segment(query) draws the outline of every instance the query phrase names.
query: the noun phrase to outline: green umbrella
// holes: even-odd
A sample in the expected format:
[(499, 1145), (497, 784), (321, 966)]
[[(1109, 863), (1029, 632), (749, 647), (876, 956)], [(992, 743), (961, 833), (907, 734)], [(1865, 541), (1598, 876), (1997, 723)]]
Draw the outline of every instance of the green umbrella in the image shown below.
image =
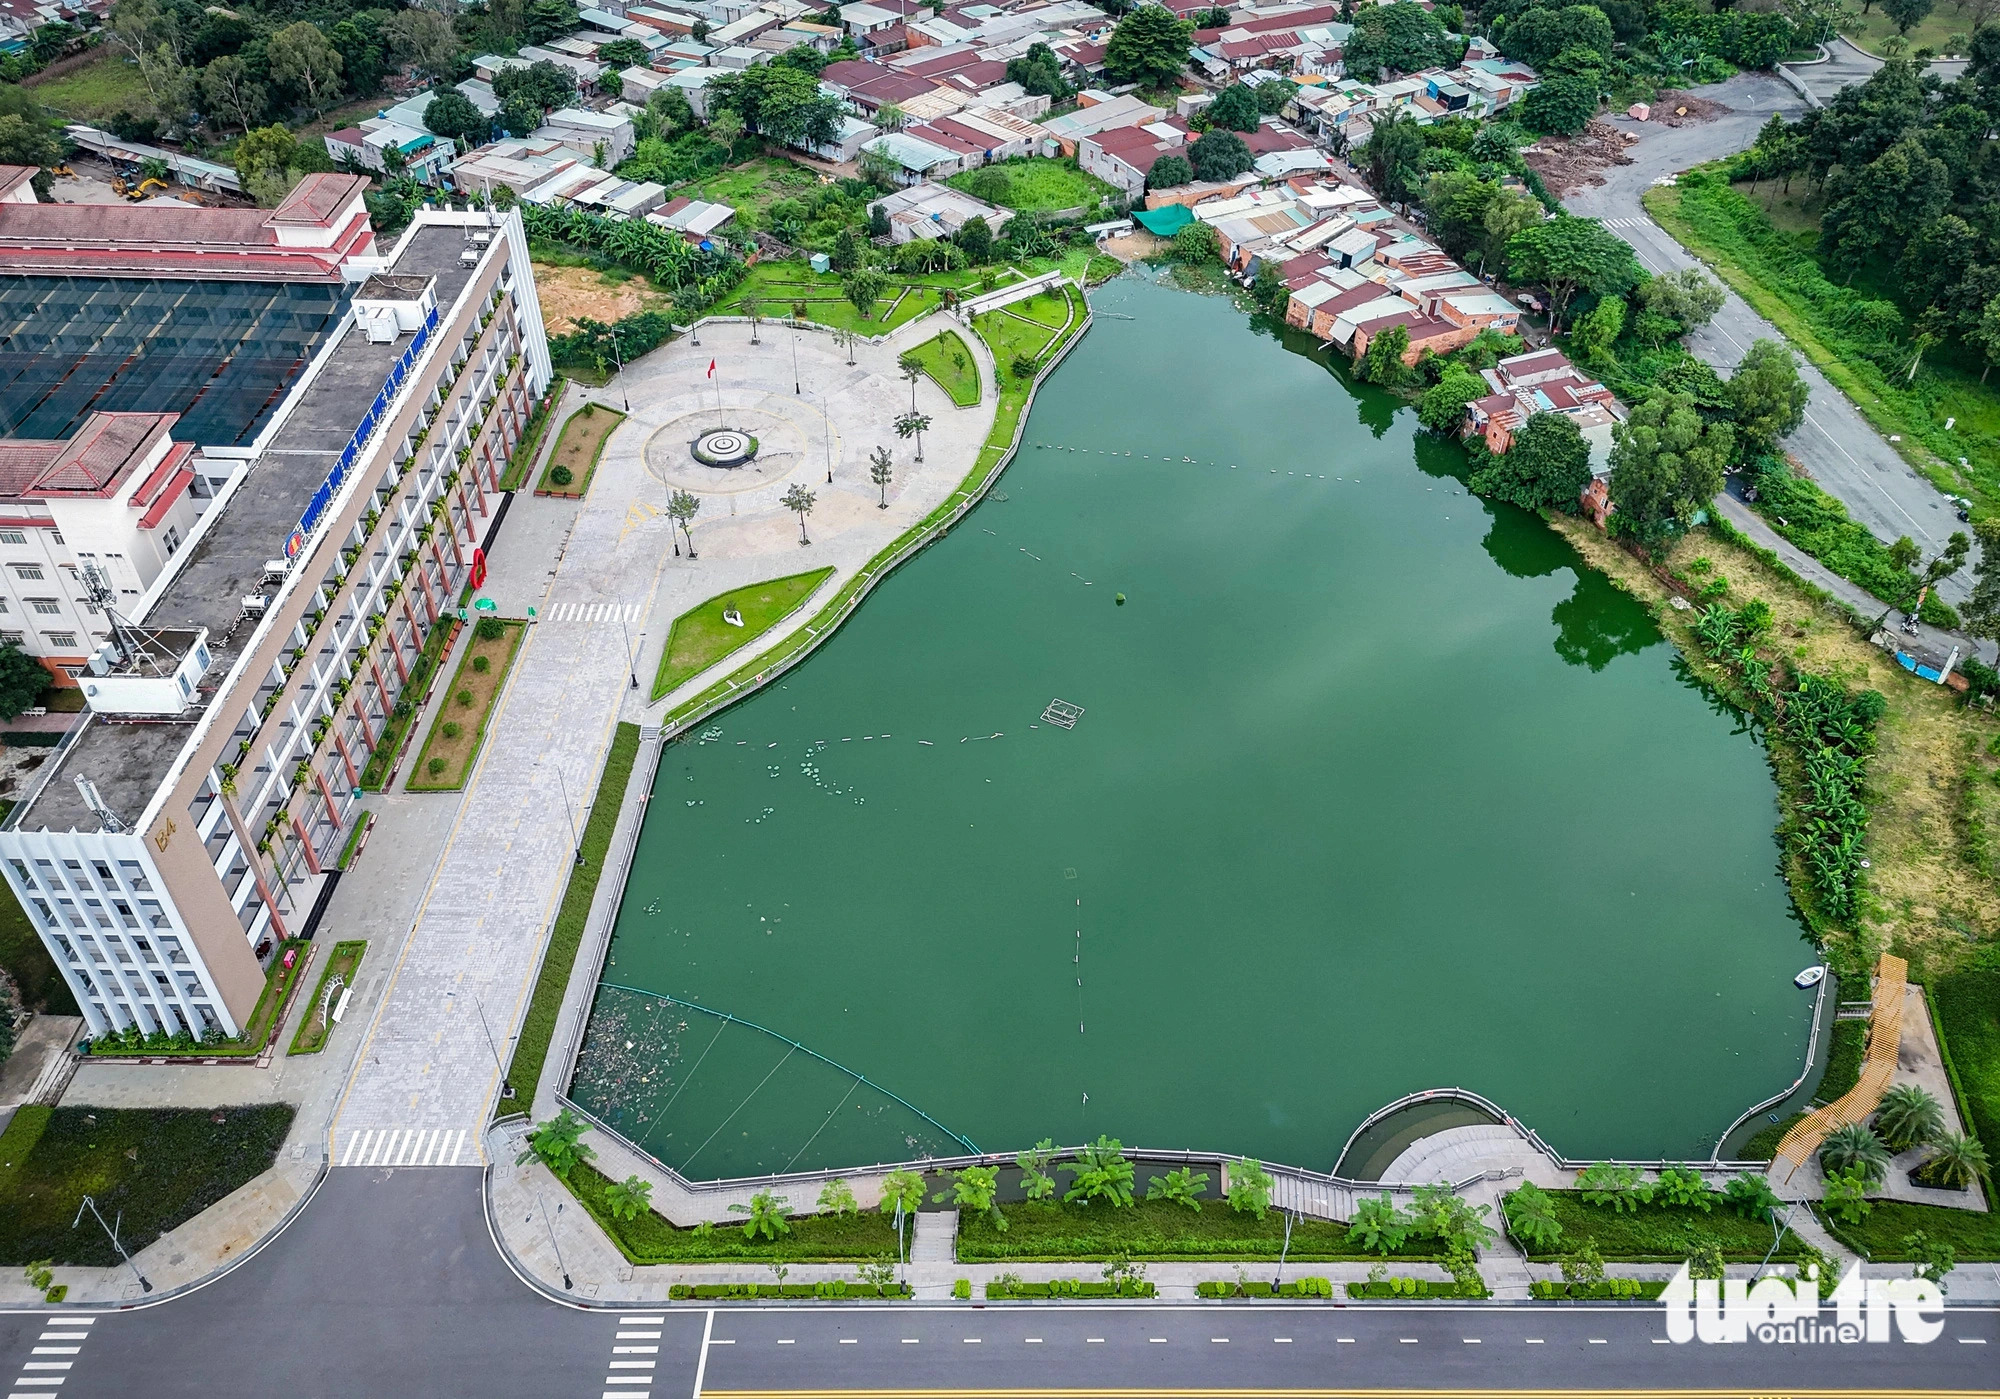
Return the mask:
[(491, 599), (483, 596), (475, 600), (473, 606), (475, 610), (482, 612), (497, 612), (497, 604)]

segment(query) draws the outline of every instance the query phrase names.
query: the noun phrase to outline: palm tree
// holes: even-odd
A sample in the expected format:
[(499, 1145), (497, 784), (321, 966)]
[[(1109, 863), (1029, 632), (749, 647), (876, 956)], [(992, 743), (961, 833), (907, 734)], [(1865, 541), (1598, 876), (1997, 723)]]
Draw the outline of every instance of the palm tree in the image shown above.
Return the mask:
[(652, 1183), (633, 1174), (622, 1182), (614, 1182), (607, 1185), (605, 1193), (607, 1206), (614, 1218), (628, 1221), (636, 1218), (649, 1208)]
[(1970, 1185), (1974, 1177), (1989, 1177), (1990, 1164), (1984, 1148), (1978, 1139), (1961, 1133), (1941, 1131), (1932, 1142), (1933, 1149), (1923, 1166), (1929, 1177), (1956, 1188), (1962, 1188)]
[(565, 1178), (576, 1165), (594, 1156), (594, 1150), (579, 1140), (586, 1124), (565, 1107), (557, 1116), (535, 1129), (528, 1137), (528, 1147), (517, 1159), (517, 1165), (537, 1159), (559, 1178)]
[(1899, 1084), (1889, 1089), (1883, 1096), (1875, 1117), (1875, 1128), (1892, 1151), (1900, 1152), (1935, 1140), (1944, 1127), (1943, 1110), (1938, 1100), (1920, 1086), (1913, 1084)]
[[(687, 557), (692, 560), (698, 557), (691, 540), (691, 522), (700, 509), (700, 500), (690, 492), (676, 489), (670, 496), (667, 512), (687, 542)], [(677, 545), (676, 556), (680, 553)]]
[(761, 304), (755, 297), (746, 297), (742, 303), (742, 312), (752, 326), (752, 345), (760, 344), (758, 333), (763, 313)]
[(1503, 1213), (1509, 1232), (1538, 1252), (1550, 1253), (1562, 1235), (1562, 1227), (1555, 1214), (1551, 1196), (1531, 1182), (1525, 1182), (1503, 1198)]
[(1858, 1171), (1872, 1181), (1879, 1181), (1885, 1176), (1889, 1161), (1889, 1154), (1881, 1139), (1866, 1125), (1851, 1123), (1837, 1128), (1827, 1136), (1820, 1149), (1819, 1158), (1823, 1170), (1827, 1176)]
[(788, 1203), (787, 1197), (774, 1196), (765, 1190), (756, 1193), (748, 1204), (731, 1204), (728, 1208), (730, 1212), (748, 1215), (743, 1231), (745, 1239), (754, 1240), (761, 1237), (768, 1241), (773, 1241), (791, 1230), (783, 1208)]
[(924, 459), (921, 433), (932, 425), (932, 419), (928, 416), (914, 411), (898, 418), (894, 424), (894, 428), (899, 437), (907, 440), (914, 436), (917, 444), (915, 460), (921, 464)]
[(781, 500), (784, 507), (798, 514), (801, 527), (801, 545), (805, 546), (811, 543), (806, 533), (805, 523), (815, 504), (815, 494), (798, 484), (792, 484), (786, 491)]
[(886, 447), (878, 447), (871, 454), (870, 478), (880, 489), (881, 497), (877, 508), (886, 510), (886, 488), (892, 479), (892, 458)]
[(898, 369), (902, 377), (912, 385), (912, 413), (917, 412), (916, 386), (923, 373), (921, 364), (912, 353), (906, 353), (898, 357)]

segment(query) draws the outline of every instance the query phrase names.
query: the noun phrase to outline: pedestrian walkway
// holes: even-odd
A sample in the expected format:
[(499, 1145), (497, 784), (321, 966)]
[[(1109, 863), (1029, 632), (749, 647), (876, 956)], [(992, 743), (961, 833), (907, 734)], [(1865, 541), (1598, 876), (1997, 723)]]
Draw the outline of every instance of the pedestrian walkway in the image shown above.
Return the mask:
[(939, 1211), (921, 1211), (917, 1214), (909, 1256), (912, 1264), (948, 1264), (955, 1261), (955, 1242), (958, 1225), (958, 1212), (954, 1210)]
[(541, 621), (553, 623), (596, 622), (637, 624), (645, 618), (646, 607), (638, 603), (619, 604), (568, 601), (551, 603), (546, 613), (541, 616)]
[(467, 1128), (365, 1130), (348, 1134), (338, 1165), (346, 1167), (378, 1167), (454, 1166), (473, 1163), (463, 1157), (468, 1137)]

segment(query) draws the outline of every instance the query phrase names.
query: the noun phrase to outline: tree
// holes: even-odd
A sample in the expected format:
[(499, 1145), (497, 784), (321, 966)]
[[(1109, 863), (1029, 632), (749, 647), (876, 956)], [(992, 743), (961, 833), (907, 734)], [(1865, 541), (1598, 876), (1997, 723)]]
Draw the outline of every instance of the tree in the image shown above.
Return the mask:
[(524, 94), (518, 95), (502, 103), (497, 119), (497, 125), (506, 132), (517, 137), (527, 136), (542, 125), (546, 114), (545, 110), (530, 97)]
[(975, 1215), (988, 1215), (993, 1228), (1004, 1233), (1009, 1223), (996, 1205), (998, 1167), (989, 1166), (970, 1166), (951, 1173), (951, 1190), (934, 1195), (933, 1203), (942, 1203), (949, 1197), (960, 1212)]
[(1572, 347), (1585, 362), (1596, 366), (1613, 361), (1613, 346), (1623, 332), (1626, 318), (1626, 304), (1622, 296), (1608, 295), (1601, 298), (1592, 310), (1575, 321), (1571, 330)]
[(1800, 377), (1792, 350), (1773, 339), (1756, 340), (1726, 385), (1738, 431), (1740, 444), (1746, 456), (1773, 450), (1778, 439), (1791, 433), (1802, 423), (1810, 387)]
[(1254, 164), (1254, 158), (1242, 138), (1233, 132), (1212, 130), (1199, 136), (1188, 149), (1188, 158), (1195, 176), (1203, 181), (1218, 182), (1229, 180), (1251, 169)]
[(288, 129), (280, 123), (246, 132), (237, 144), (234, 155), (235, 167), (240, 179), (247, 181), (257, 175), (282, 174), (298, 162), (298, 144)]
[(1934, 0), (1881, 0), (1885, 13), (1896, 26), (1899, 35), (1907, 35), (1908, 31), (1931, 13)]
[(1396, 202), (1407, 202), (1416, 198), (1424, 178), (1424, 140), (1421, 129), (1414, 118), (1399, 110), (1376, 122), (1368, 142), (1358, 154), (1367, 164), (1371, 183), (1382, 198)]
[(1737, 1175), (1729, 1180), (1723, 1192), (1724, 1202), (1732, 1211), (1745, 1218), (1768, 1222), (1782, 1201), (1771, 1189), (1767, 1179), (1761, 1175)]
[(1414, 1225), (1394, 1204), (1386, 1192), (1375, 1199), (1364, 1199), (1357, 1202), (1348, 1229), (1347, 1239), (1362, 1248), (1385, 1256), (1401, 1248)]
[(530, 43), (541, 44), (558, 37), (577, 27), (579, 20), (578, 7), (569, 0), (530, 0), (525, 13), (524, 33)]
[(529, 1134), (527, 1147), (517, 1159), (516, 1165), (524, 1164), (530, 1160), (538, 1160), (557, 1177), (566, 1179), (575, 1166), (594, 1157), (594, 1150), (579, 1140), (587, 1125), (565, 1107), (552, 1119), (542, 1124)]
[(1262, 113), (1255, 94), (1249, 87), (1239, 82), (1227, 87), (1200, 113), (1208, 129), (1223, 129), (1249, 133), (1258, 129)]
[(1022, 1173), (1021, 1185), (1026, 1197), (1031, 1200), (1044, 1200), (1054, 1193), (1055, 1181), (1048, 1168), (1057, 1155), (1052, 1139), (1044, 1138), (1031, 1149), (1016, 1154), (1016, 1164)]
[(1598, 1206), (1609, 1206), (1615, 1213), (1636, 1212), (1640, 1205), (1650, 1203), (1652, 1196), (1651, 1186), (1643, 1182), (1638, 1168), (1605, 1162), (1600, 1162), (1585, 1169), (1578, 1177), (1577, 1186), (1584, 1202)]
[(1509, 244), (1516, 234), (1541, 222), (1546, 215), (1541, 203), (1523, 192), (1502, 188), (1487, 206), (1483, 220), (1486, 236), (1480, 259), (1481, 270), (1488, 259), (1504, 266)]
[(1656, 336), (1641, 335), (1657, 344), (1708, 323), (1724, 304), (1725, 295), (1720, 285), (1695, 268), (1686, 268), (1645, 279), (1636, 289), (1635, 298), (1642, 308), (1641, 326), (1646, 326), (1642, 313), (1650, 312), (1661, 319), (1653, 328), (1661, 332)]
[(801, 530), (801, 546), (809, 545), (810, 541), (806, 533), (806, 520), (815, 505), (815, 494), (796, 483), (788, 487), (781, 499), (781, 503), (786, 509), (798, 514)]
[(1195, 13), (1189, 17), (1198, 30), (1226, 29), (1232, 26), (1234, 22), (1229, 9), (1221, 7), (1212, 7)]
[(932, 419), (927, 415), (913, 411), (897, 418), (892, 426), (900, 439), (907, 440), (914, 437), (916, 441), (916, 451), (915, 460), (919, 463), (923, 462), (922, 433), (931, 427)]
[(1968, 1188), (1975, 1178), (1989, 1178), (1990, 1164), (1984, 1146), (1976, 1137), (1944, 1130), (1932, 1144), (1932, 1151), (1921, 1167), (1929, 1177), (1947, 1186), (1958, 1188)]
[(884, 447), (879, 446), (871, 452), (869, 474), (871, 482), (878, 485), (880, 496), (878, 508), (886, 510), (886, 490), (893, 478), (893, 469), (891, 453)]
[(1912, 1257), (1914, 1277), (1936, 1284), (1941, 1293), (1947, 1290), (1946, 1276), (1955, 1269), (1956, 1253), (1952, 1245), (1930, 1239), (1926, 1231), (1918, 1230), (1904, 1236), (1901, 1242), (1904, 1251)]
[(1298, 85), (1287, 79), (1275, 76), (1253, 89), (1259, 111), (1264, 115), (1277, 116), (1282, 114), (1298, 91)]
[(738, 113), (748, 130), (778, 143), (805, 147), (826, 145), (838, 136), (843, 112), (837, 99), (823, 95), (816, 77), (793, 66), (766, 64), (724, 74), (710, 82), (705, 90), (711, 114), (725, 109)]
[(1262, 1220), (1268, 1211), (1274, 1182), (1259, 1162), (1246, 1157), (1228, 1164), (1226, 1169), (1228, 1186), (1227, 1199), (1233, 1212), (1251, 1214), (1255, 1219)]
[(1698, 1171), (1684, 1165), (1663, 1168), (1658, 1174), (1654, 1183), (1656, 1198), (1666, 1205), (1679, 1208), (1694, 1208), (1706, 1213), (1711, 1212), (1716, 1196)]
[(495, 96), (504, 106), (517, 101), (529, 102), (543, 113), (564, 108), (574, 103), (577, 96), (576, 78), (569, 70), (544, 58), (525, 66), (504, 69), (495, 75), (492, 84)]
[(303, 95), (308, 106), (316, 113), (324, 108), (325, 102), (338, 94), (343, 61), (324, 33), (313, 24), (301, 21), (279, 30), (269, 38), (266, 51), (273, 79), (290, 86)]
[(1212, 225), (1198, 221), (1182, 226), (1175, 234), (1173, 240), (1174, 256), (1181, 261), (1192, 262), (1201, 262), (1213, 260), (1219, 256), (1219, 244), (1217, 232)]
[(788, 1203), (787, 1197), (773, 1195), (767, 1191), (756, 1192), (748, 1204), (736, 1203), (729, 1206), (729, 1212), (747, 1215), (743, 1230), (744, 1239), (753, 1241), (760, 1238), (773, 1242), (791, 1230), (783, 1207)]
[(1428, 229), (1447, 253), (1461, 260), (1469, 260), (1475, 251), (1481, 249), (1486, 239), (1484, 221), (1488, 210), (1500, 191), (1497, 182), (1481, 178), (1471, 171), (1454, 169), (1432, 175), (1424, 186), (1422, 200)]
[(647, 65), (649, 61), (649, 55), (644, 45), (635, 39), (621, 38), (599, 47), (596, 57), (599, 62), (627, 67)]
[(1133, 1165), (1123, 1156), (1121, 1141), (1100, 1135), (1096, 1142), (1083, 1147), (1075, 1162), (1075, 1177), (1071, 1187), (1063, 1196), (1064, 1203), (1106, 1201), (1114, 1208), (1130, 1207), (1133, 1203), (1132, 1187), (1134, 1176)]
[(1572, 511), (1591, 478), (1589, 446), (1572, 418), (1560, 412), (1534, 413), (1514, 434), (1512, 442), (1505, 453), (1491, 454), (1470, 478), (1469, 485), (1474, 492), (1533, 510), (1552, 506)]
[(1630, 246), (1596, 220), (1561, 214), (1524, 228), (1512, 235), (1507, 244), (1510, 275), (1514, 281), (1541, 284), (1548, 292), (1553, 320), (1559, 325), (1565, 311), (1578, 291), (1602, 296), (1627, 292), (1639, 281), (1640, 271)]
[(649, 1208), (652, 1183), (633, 1173), (625, 1181), (609, 1183), (605, 1189), (606, 1205), (615, 1219), (629, 1221), (637, 1218)]
[(1503, 1198), (1503, 1213), (1509, 1232), (1535, 1252), (1550, 1253), (1563, 1234), (1562, 1227), (1554, 1212), (1553, 1201), (1547, 1192), (1529, 1181), (1525, 1182)]
[[(1186, 157), (1178, 154), (1167, 154), (1157, 158), (1147, 174), (1146, 189), (1151, 190), (1177, 187), (1194, 181), (1193, 167)], [(2000, 329), (1996, 330), (1996, 343), (2000, 343)]]
[(1531, 89), (1520, 105), (1520, 123), (1531, 131), (1547, 134), (1570, 134), (1581, 130), (1596, 113), (1599, 99), (1599, 84), (1594, 78), (1575, 76), (1550, 77)]
[(975, 266), (981, 265), (991, 260), (993, 244), (992, 231), (983, 216), (976, 215), (962, 224), (957, 236), (957, 244), (964, 251), (969, 264)]
[(1880, 1181), (1886, 1174), (1889, 1163), (1889, 1153), (1881, 1139), (1868, 1127), (1859, 1123), (1849, 1123), (1836, 1128), (1826, 1136), (1819, 1149), (1819, 1158), (1823, 1171), (1830, 1177), (1841, 1172), (1858, 1171), (1871, 1182)]
[(53, 682), (50, 672), (36, 659), (20, 649), (16, 642), (0, 642), (0, 720), (13, 720), (28, 709), (38, 706)]
[(1615, 426), (1609, 491), (1618, 508), (1614, 518), (1620, 531), (1649, 544), (1686, 529), (1722, 486), (1735, 447), (1734, 428), (1728, 423), (1704, 421), (1691, 396), (1657, 388), (1633, 410), (1627, 422)]
[(1108, 43), (1104, 58), (1105, 73), (1116, 82), (1133, 82), (1152, 87), (1162, 87), (1178, 79), (1187, 67), (1194, 24), (1175, 17), (1172, 12), (1159, 5), (1149, 3), (1139, 5), (1119, 21)]
[(875, 113), (873, 124), (885, 131), (901, 131), (908, 123), (907, 115), (899, 105), (892, 103), (885, 103)]
[(1973, 520), (1973, 529), (1979, 540), (1979, 559), (1975, 567), (1971, 596), (1959, 608), (1966, 630), (1972, 635), (1988, 639), (2000, 638), (2000, 517), (1982, 517)]
[(873, 307), (887, 285), (887, 279), (881, 272), (869, 267), (858, 267), (843, 279), (841, 284), (843, 293), (865, 319), (872, 319)]
[(1931, 153), (1917, 134), (1898, 141), (1866, 165), (1848, 166), (1843, 152), (1841, 169), (1827, 185), (1827, 203), (1821, 226), (1820, 247), (1839, 266), (1853, 272), (1891, 258), (1914, 239), (1918, 231), (1944, 212), (1953, 190), (1950, 168)]
[(1932, 1141), (1945, 1128), (1943, 1110), (1937, 1099), (1918, 1085), (1905, 1083), (1892, 1086), (1883, 1095), (1876, 1112), (1875, 1129), (1892, 1152), (1900, 1152)]
[(1205, 1172), (1198, 1173), (1185, 1166), (1155, 1177), (1149, 1183), (1145, 1197), (1148, 1201), (1163, 1200), (1179, 1204), (1198, 1213), (1202, 1208), (1200, 1195), (1211, 1177)]
[(886, 1215), (893, 1215), (900, 1209), (905, 1215), (913, 1215), (922, 1203), (924, 1188), (922, 1173), (908, 1170), (891, 1171), (884, 1179), (879, 1211)]
[(1571, 1286), (1588, 1287), (1604, 1280), (1605, 1272), (1603, 1259), (1593, 1239), (1586, 1238), (1574, 1251), (1559, 1258), (1558, 1263), (1564, 1282)]
[(925, 372), (923, 364), (913, 352), (905, 352), (897, 357), (897, 368), (900, 377), (911, 386), (911, 412), (917, 412), (917, 387)]
[(1367, 340), (1365, 349), (1355, 368), (1356, 377), (1363, 382), (1386, 387), (1393, 387), (1409, 383), (1415, 372), (1405, 361), (1409, 348), (1408, 330), (1399, 324), (1377, 333)]
[(698, 124), (685, 91), (678, 87), (663, 85), (655, 90), (647, 99), (646, 109), (657, 125), (662, 138), (669, 140), (694, 128)]
[(448, 81), (454, 76), (460, 53), (459, 42), (449, 19), (435, 10), (415, 7), (393, 13), (383, 30), (392, 55), (399, 61), (410, 64), (436, 81)]
[(1344, 44), (1344, 64), (1346, 76), (1370, 83), (1379, 81), (1386, 72), (1411, 73), (1456, 62), (1462, 50), (1431, 12), (1417, 4), (1368, 5), (1353, 16), (1354, 31)]
[(52, 178), (46, 171), (61, 161), (61, 145), (45, 127), (19, 114), (10, 113), (0, 116), (0, 164), (36, 167), (41, 171), (31, 180), (38, 198), (46, 199), (52, 188)]
[(1490, 1244), (1495, 1232), (1483, 1222), (1491, 1206), (1473, 1206), (1461, 1197), (1447, 1184), (1417, 1186), (1414, 1191), (1410, 1213), (1419, 1228), (1428, 1236), (1442, 1241), (1452, 1250), (1472, 1250)]
[(1569, 5), (1561, 8), (1541, 7), (1525, 10), (1499, 29), (1498, 45), (1505, 55), (1539, 70), (1549, 68), (1558, 55), (1571, 48), (1580, 46), (1594, 53), (1602, 64), (1611, 60), (1615, 44), (1613, 26), (1603, 11), (1594, 5)]
[(1020, 84), (1028, 95), (1049, 97), (1053, 103), (1065, 101), (1072, 93), (1063, 76), (1061, 63), (1048, 44), (1037, 41), (1022, 55), (1008, 61), (1004, 75), (1008, 81)]
[(1825, 1179), (1822, 1194), (1822, 1204), (1830, 1212), (1847, 1224), (1859, 1224), (1874, 1208), (1867, 1197), (1875, 1182), (1863, 1171), (1857, 1169), (1852, 1171), (1829, 1173)]
[(469, 99), (455, 91), (446, 91), (433, 98), (424, 111), (424, 125), (434, 134), (454, 140), (477, 140), (490, 126), (490, 122)]
[(1448, 367), (1438, 383), (1425, 391), (1418, 402), (1418, 420), (1427, 430), (1443, 435), (1457, 435), (1464, 429), (1466, 421), (1466, 405), (1489, 394), (1492, 389), (1481, 376), (1456, 364)]
[(667, 513), (674, 526), (678, 528), (687, 544), (687, 557), (692, 560), (698, 557), (692, 545), (691, 532), (691, 523), (700, 510), (700, 499), (688, 491), (675, 489), (670, 496), (667, 508)]
[(234, 55), (223, 55), (212, 60), (203, 70), (201, 80), (201, 95), (207, 111), (217, 116), (229, 118), (247, 133), (268, 107), (268, 94), (263, 85), (252, 80), (248, 66), (241, 58)]

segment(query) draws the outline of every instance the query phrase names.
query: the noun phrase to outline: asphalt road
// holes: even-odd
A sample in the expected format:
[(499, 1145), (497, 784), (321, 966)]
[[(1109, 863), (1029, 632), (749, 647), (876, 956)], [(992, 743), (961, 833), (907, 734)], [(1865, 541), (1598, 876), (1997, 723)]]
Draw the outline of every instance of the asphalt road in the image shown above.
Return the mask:
[(1801, 1395), (1820, 1390), (2000, 1391), (2000, 1309), (1954, 1309), (1938, 1342), (1815, 1346), (1667, 1344), (1663, 1313), (1653, 1308), (1458, 1306), (956, 1304), (580, 1310), (548, 1300), (519, 1282), (494, 1254), (480, 1205), (478, 1170), (335, 1171), (293, 1227), (222, 1279), (178, 1299), (132, 1310), (102, 1309), (88, 1325), (43, 1313), (0, 1316), (0, 1393), (83, 1399), (174, 1396), (380, 1399), (384, 1396), (709, 1396), (941, 1390), (967, 1394), (1031, 1391), (1179, 1395), (1208, 1391), (1505, 1391), (1716, 1390)]
[[(1643, 266), (1655, 273), (1700, 265), (1648, 217), (1640, 201), (1646, 191), (1666, 176), (1747, 147), (1774, 111), (1796, 117), (1805, 103), (1786, 83), (1764, 74), (1742, 74), (1723, 84), (1695, 90), (1698, 94), (1733, 109), (1714, 122), (1676, 128), (1618, 118), (1613, 123), (1642, 137), (1627, 150), (1634, 163), (1608, 169), (1602, 186), (1581, 190), (1563, 201), (1575, 213), (1599, 218), (1633, 246)], [(1941, 549), (1951, 532), (1963, 528), (1941, 492), (1914, 471), (1822, 374), (1801, 356), (1801, 372), (1811, 390), (1805, 423), (1785, 444), (1824, 488), (1842, 500), (1853, 516), (1886, 542), (1907, 535), (1931, 554)], [(1780, 332), (1730, 290), (1715, 320), (1686, 339), (1689, 349), (1727, 375), (1757, 338), (1784, 340)], [(1947, 600), (1961, 601), (1970, 591), (1969, 568), (1941, 586)]]

